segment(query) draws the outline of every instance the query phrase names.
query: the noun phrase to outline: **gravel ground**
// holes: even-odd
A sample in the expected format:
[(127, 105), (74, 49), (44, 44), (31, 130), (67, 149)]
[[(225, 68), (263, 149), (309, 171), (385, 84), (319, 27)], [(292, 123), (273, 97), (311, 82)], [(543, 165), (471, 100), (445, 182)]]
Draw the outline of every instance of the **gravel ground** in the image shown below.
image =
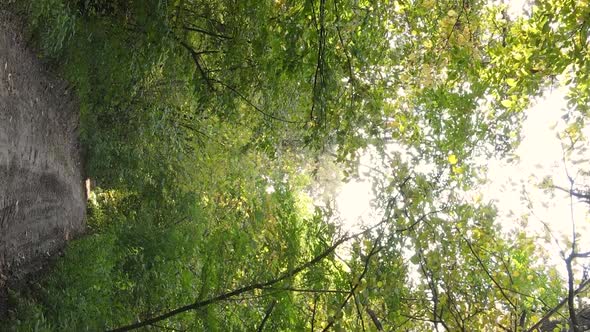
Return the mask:
[[(55, 78), (46, 70), (44, 65), (27, 46), (23, 37), (20, 20), (0, 8), (0, 290), (39, 271), (48, 259), (62, 248), (69, 239), (83, 231), (86, 199), (82, 181), (80, 151), (78, 139), (78, 108), (65, 83)], [(3, 306), (2, 302), (4, 290), (0, 295), (0, 317)]]

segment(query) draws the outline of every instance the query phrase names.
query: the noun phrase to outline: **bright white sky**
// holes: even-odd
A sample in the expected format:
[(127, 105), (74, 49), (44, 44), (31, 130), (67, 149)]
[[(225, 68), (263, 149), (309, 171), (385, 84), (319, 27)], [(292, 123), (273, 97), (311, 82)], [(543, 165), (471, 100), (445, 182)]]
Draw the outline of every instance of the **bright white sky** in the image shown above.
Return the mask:
[(358, 180), (353, 180), (343, 185), (336, 199), (337, 209), (346, 228), (352, 231), (354, 230), (358, 230), (358, 226), (364, 223), (370, 222), (372, 210), (370, 203), (374, 196), (372, 192), (372, 186), (369, 177), (362, 177)]
[[(480, 189), (484, 201), (494, 201), (499, 211), (499, 221), (506, 231), (523, 226), (529, 235), (539, 234), (539, 246), (545, 247), (551, 254), (552, 261), (564, 274), (565, 268), (560, 256), (560, 247), (566, 248), (566, 239), (571, 239), (572, 229), (572, 218), (569, 195), (557, 191), (553, 196), (544, 192), (537, 186), (545, 176), (552, 176), (555, 184), (569, 189), (569, 183), (564, 166), (561, 142), (556, 133), (564, 131), (565, 125), (561, 117), (564, 113), (565, 103), (565, 88), (545, 92), (544, 96), (538, 99), (526, 113), (527, 117), (523, 125), (523, 138), (515, 154), (519, 159), (510, 163), (502, 160), (484, 161), (488, 166), (487, 178), (489, 182)], [(373, 198), (370, 179), (362, 176), (359, 180), (353, 180), (343, 185), (336, 199), (337, 209), (342, 219), (344, 228), (351, 231), (356, 231), (362, 223), (369, 224), (378, 219), (373, 214), (370, 203)], [(587, 205), (574, 202), (573, 214), (579, 236), (579, 251), (590, 251), (590, 213)], [(521, 15), (526, 5), (526, 0), (514, 0), (509, 2), (509, 15), (513, 17)], [(555, 244), (555, 239), (550, 244), (542, 240), (545, 226), (544, 222), (559, 241), (559, 246)], [(568, 172), (575, 178), (579, 167), (588, 169), (589, 160), (577, 165), (567, 162)], [(532, 203), (532, 209), (528, 208), (523, 196), (523, 190)], [(370, 158), (365, 154), (361, 159), (361, 164), (370, 165)], [(528, 222), (524, 224), (520, 222), (523, 215), (528, 215)], [(585, 137), (590, 138), (590, 127), (584, 129)], [(590, 186), (578, 177), (581, 186)], [(585, 144), (590, 148), (590, 143), (586, 140)]]
[[(551, 176), (555, 184), (569, 189), (569, 182), (565, 168), (580, 187), (589, 185), (577, 174), (578, 170), (589, 167), (587, 162), (575, 166), (570, 160), (564, 165), (562, 144), (557, 134), (565, 129), (565, 125), (561, 117), (564, 113), (565, 101), (565, 91), (561, 89), (548, 93), (527, 111), (527, 118), (523, 127), (523, 140), (515, 153), (521, 160), (511, 163), (495, 160), (490, 163), (488, 174), (488, 185), (483, 188), (484, 197), (495, 201), (500, 213), (500, 220), (505, 229), (509, 229), (518, 226), (520, 217), (524, 215), (530, 215), (525, 228), (530, 236), (535, 233), (543, 235), (544, 222), (558, 239), (561, 246), (565, 248), (565, 239), (571, 239), (572, 231), (572, 212), (568, 194), (556, 191), (553, 196), (544, 192), (537, 186), (545, 176)], [(577, 232), (581, 235), (578, 239), (579, 251), (588, 251), (590, 247), (590, 222), (587, 205), (574, 201), (573, 216), (576, 223)], [(551, 245), (542, 244), (555, 255), (554, 260), (561, 267), (558, 247), (553, 240)], [(523, 189), (533, 204), (532, 209), (528, 208), (522, 193)], [(584, 129), (586, 137), (590, 137), (590, 126)], [(577, 159), (581, 156), (571, 156)]]
[[(369, 177), (362, 177), (358, 180), (353, 180), (344, 185), (338, 195), (337, 200), (338, 210), (343, 219), (344, 223), (348, 229), (355, 229), (364, 219), (366, 223), (372, 213), (370, 203), (373, 196)], [(511, 17), (515, 17), (523, 13), (527, 0), (510, 0), (508, 13)], [(363, 156), (360, 164), (369, 164), (368, 156)], [(361, 165), (361, 174), (363, 170)]]
[[(562, 247), (566, 247), (564, 239), (571, 239), (571, 217), (569, 195), (557, 191), (553, 197), (537, 187), (545, 176), (553, 176), (554, 183), (569, 189), (569, 185), (564, 166), (561, 142), (557, 135), (565, 126), (561, 118), (565, 105), (564, 90), (549, 91), (527, 111), (527, 117), (523, 125), (523, 138), (515, 153), (520, 159), (509, 163), (503, 160), (485, 161), (488, 166), (487, 178), (489, 182), (479, 189), (484, 201), (494, 201), (499, 211), (499, 221), (507, 232), (513, 228), (523, 227), (529, 235), (540, 235), (539, 245), (545, 247), (551, 253), (554, 262), (562, 271), (562, 264), (558, 249), (554, 241), (548, 245), (541, 239), (544, 234), (544, 222), (550, 229)], [(337, 209), (341, 216), (345, 228), (355, 232), (363, 221), (366, 224), (376, 221), (369, 202), (373, 199), (370, 178), (361, 176), (360, 180), (354, 180), (343, 185), (336, 199)], [(590, 251), (590, 216), (586, 205), (574, 202), (574, 216), (578, 233), (581, 233), (579, 251)], [(578, 167), (583, 168), (588, 167), (588, 163), (576, 165), (568, 163), (568, 170), (574, 178)], [(523, 188), (533, 205), (532, 209), (528, 208), (523, 196)], [(369, 156), (362, 156), (361, 164), (370, 165)], [(528, 221), (525, 225), (520, 222), (523, 215), (529, 215)], [(585, 131), (586, 136), (590, 138), (590, 126)]]
[(528, 5), (528, 1), (526, 0), (510, 0), (506, 1), (500, 1), (498, 2), (503, 2), (508, 4), (508, 15), (512, 18), (522, 15), (525, 9)]

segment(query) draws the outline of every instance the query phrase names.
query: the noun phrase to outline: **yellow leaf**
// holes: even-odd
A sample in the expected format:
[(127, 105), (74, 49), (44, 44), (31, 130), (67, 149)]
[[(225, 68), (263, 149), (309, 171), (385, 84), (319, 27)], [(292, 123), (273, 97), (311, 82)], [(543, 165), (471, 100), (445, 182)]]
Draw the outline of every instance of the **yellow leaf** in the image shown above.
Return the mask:
[(435, 6), (435, 1), (433, 0), (426, 0), (423, 2), (423, 6), (428, 9), (430, 9)]
[(474, 198), (475, 203), (479, 203), (481, 202), (483, 197), (481, 193), (477, 193)]
[(514, 102), (510, 100), (503, 100), (501, 103), (504, 107), (509, 108), (513, 106)]
[(452, 154), (448, 156), (448, 162), (452, 165), (453, 165), (457, 164), (458, 160), (456, 156), (457, 155)]
[(511, 87), (515, 87), (517, 84), (516, 80), (511, 78), (507, 78), (509, 79), (506, 79), (506, 83)]
[(465, 43), (466, 45), (467, 39), (463, 34), (459, 34), (456, 36), (457, 42), (457, 44), (460, 46), (464, 45)]

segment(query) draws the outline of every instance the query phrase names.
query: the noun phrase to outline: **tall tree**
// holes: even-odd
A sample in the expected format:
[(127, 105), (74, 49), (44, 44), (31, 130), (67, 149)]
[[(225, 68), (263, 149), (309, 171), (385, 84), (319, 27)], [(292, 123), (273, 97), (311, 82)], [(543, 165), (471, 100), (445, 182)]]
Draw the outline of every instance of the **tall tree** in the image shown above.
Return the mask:
[[(275, 1), (183, 0), (165, 1), (41, 0), (24, 4), (31, 31), (43, 54), (56, 64), (75, 88), (81, 103), (83, 143), (87, 149), (87, 172), (98, 181), (97, 204), (91, 206), (90, 223), (95, 233), (75, 243), (42, 288), (48, 302), (32, 307), (55, 328), (129, 330), (149, 326), (162, 329), (241, 330), (312, 330), (521, 331), (538, 327), (567, 302), (572, 323), (576, 322), (573, 296), (584, 290), (587, 280), (574, 280), (575, 259), (587, 255), (577, 250), (575, 231), (566, 261), (570, 272), (567, 290), (532, 237), (519, 230), (507, 234), (499, 225), (494, 204), (466, 198), (486, 169), (476, 159), (507, 156), (519, 142), (524, 110), (546, 87), (562, 84), (568, 89), (567, 138), (581, 142), (588, 112), (588, 6), (584, 1), (548, 0), (531, 4), (520, 17), (509, 17), (507, 5), (492, 1), (279, 0)], [(371, 166), (380, 220), (361, 232), (347, 236), (328, 208), (310, 209), (310, 162), (331, 155), (348, 176), (356, 173), (363, 147), (376, 150), (378, 157)], [(584, 190), (571, 186), (564, 189), (574, 198), (586, 199)], [(96, 257), (96, 261), (82, 270), (81, 260)]]

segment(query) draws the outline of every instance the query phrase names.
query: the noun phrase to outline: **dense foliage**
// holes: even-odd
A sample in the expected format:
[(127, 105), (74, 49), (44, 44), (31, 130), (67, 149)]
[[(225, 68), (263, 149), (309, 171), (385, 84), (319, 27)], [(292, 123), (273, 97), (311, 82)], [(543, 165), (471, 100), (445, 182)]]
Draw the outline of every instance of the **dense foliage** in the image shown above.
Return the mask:
[[(41, 56), (69, 81), (81, 103), (81, 140), (85, 148), (86, 172), (97, 184), (89, 202), (88, 234), (70, 245), (49, 276), (28, 292), (13, 295), (15, 307), (6, 326), (21, 331), (76, 331), (142, 327), (155, 330), (261, 330), (527, 331), (555, 308), (565, 313), (559, 302), (588, 283), (572, 277), (567, 287), (532, 237), (521, 230), (502, 231), (493, 202), (467, 199), (469, 190), (476, 188), (486, 170), (477, 158), (505, 157), (518, 145), (525, 108), (547, 87), (562, 85), (569, 89), (569, 108), (563, 112), (569, 126), (562, 136), (572, 143), (568, 153), (575, 156), (588, 115), (590, 59), (588, 51), (590, 9), (586, 1), (539, 0), (519, 17), (509, 17), (506, 5), (494, 1), (370, 0), (170, 0), (35, 0), (12, 5), (27, 19), (30, 35)], [(309, 189), (322, 182), (322, 166), (354, 178), (363, 149), (374, 149), (375, 206), (382, 218), (358, 233), (346, 234), (330, 204), (314, 208)], [(573, 238), (568, 245), (569, 272), (583, 258)], [(584, 198), (583, 186), (572, 192)]]

